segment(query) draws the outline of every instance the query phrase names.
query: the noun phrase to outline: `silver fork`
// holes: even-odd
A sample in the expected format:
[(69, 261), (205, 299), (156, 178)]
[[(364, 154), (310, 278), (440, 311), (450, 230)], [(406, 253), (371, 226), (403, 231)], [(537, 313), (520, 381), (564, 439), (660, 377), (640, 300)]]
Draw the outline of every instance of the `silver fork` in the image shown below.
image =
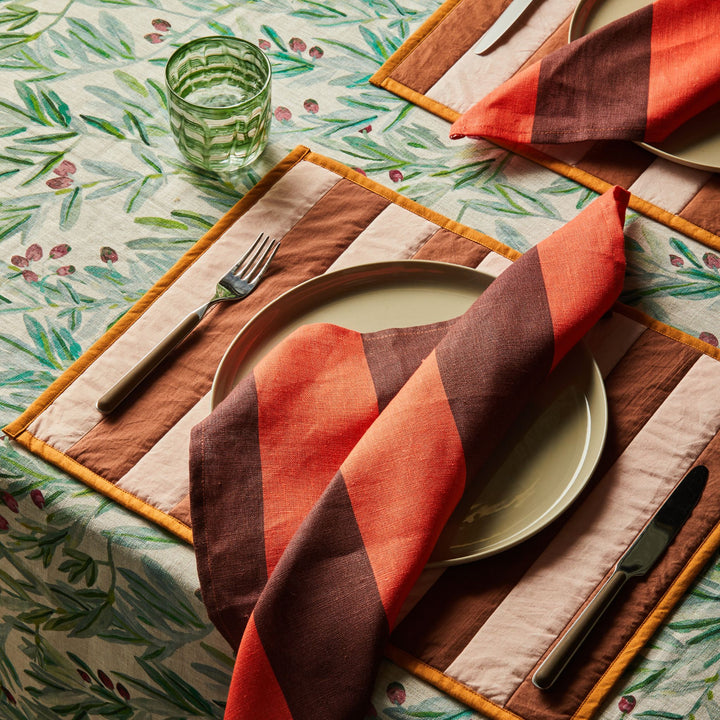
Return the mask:
[(96, 407), (103, 414), (111, 413), (160, 363), (200, 322), (211, 306), (219, 302), (239, 300), (246, 297), (257, 287), (281, 242), (261, 233), (249, 249), (217, 283), (214, 296), (206, 303), (189, 314), (157, 345), (106, 392), (97, 400)]

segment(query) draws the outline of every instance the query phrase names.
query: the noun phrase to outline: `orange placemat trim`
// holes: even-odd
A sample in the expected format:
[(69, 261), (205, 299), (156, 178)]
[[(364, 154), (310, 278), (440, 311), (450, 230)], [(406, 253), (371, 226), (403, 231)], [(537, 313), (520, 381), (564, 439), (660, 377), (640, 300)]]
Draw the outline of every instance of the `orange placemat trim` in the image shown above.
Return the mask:
[(185, 542), (192, 544), (192, 531), (189, 526), (134, 495), (126, 491), (93, 472), (75, 460), (34, 436), (28, 430), (24, 430), (14, 437), (14, 440), (34, 454), (50, 462), (93, 489), (128, 509), (170, 532)]

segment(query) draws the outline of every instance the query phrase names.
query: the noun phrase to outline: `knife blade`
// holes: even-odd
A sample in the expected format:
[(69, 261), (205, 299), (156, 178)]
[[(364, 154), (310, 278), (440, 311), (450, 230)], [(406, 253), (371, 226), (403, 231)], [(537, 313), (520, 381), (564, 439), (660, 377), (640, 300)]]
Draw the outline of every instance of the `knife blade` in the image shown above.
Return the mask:
[(645, 574), (651, 569), (684, 524), (702, 495), (709, 473), (705, 466), (699, 465), (690, 470), (656, 512), (630, 547), (619, 560), (610, 576), (578, 617), (547, 656), (533, 676), (532, 683), (541, 690), (547, 690), (553, 685), (602, 615), (628, 579)]
[(475, 53), (480, 55), (488, 51), (517, 21), (534, 0), (512, 0), (494, 23), (481, 37), (478, 43), (475, 47)]

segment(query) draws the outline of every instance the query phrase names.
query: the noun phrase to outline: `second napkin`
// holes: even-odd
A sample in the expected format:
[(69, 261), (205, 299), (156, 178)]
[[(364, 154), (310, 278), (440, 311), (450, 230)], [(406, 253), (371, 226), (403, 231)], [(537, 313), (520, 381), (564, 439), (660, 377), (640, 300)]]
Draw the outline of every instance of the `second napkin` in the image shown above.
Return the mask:
[(464, 315), (449, 323), (363, 334), (326, 324), (303, 327), (272, 351), (191, 434), (191, 505), (196, 553), (203, 597), (210, 616), (237, 653), (225, 718), (231, 720), (250, 718), (359, 720), (364, 714), (382, 650), (402, 604), (424, 566), (443, 527), (464, 490), (467, 477), (474, 479), (537, 385), (615, 301), (621, 289), (625, 270), (623, 223), (629, 193), (617, 187), (589, 205), (578, 217), (529, 251), (497, 278)]
[(715, 0), (658, 0), (565, 46), (523, 70), (475, 104), (452, 125), (450, 132), (452, 139), (467, 136), (495, 138), (522, 143), (565, 143), (588, 140), (613, 139), (659, 142), (688, 120), (720, 100), (720, 4)]

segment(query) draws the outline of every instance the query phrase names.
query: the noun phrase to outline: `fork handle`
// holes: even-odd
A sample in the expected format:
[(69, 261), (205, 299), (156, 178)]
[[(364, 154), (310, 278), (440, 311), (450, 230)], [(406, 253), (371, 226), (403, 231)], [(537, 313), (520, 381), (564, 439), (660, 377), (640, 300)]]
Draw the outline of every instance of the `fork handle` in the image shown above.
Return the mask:
[(132, 368), (106, 392), (97, 400), (96, 407), (101, 413), (108, 414), (114, 411), (117, 407), (160, 363), (197, 325), (201, 320), (204, 307), (191, 313), (183, 320)]

